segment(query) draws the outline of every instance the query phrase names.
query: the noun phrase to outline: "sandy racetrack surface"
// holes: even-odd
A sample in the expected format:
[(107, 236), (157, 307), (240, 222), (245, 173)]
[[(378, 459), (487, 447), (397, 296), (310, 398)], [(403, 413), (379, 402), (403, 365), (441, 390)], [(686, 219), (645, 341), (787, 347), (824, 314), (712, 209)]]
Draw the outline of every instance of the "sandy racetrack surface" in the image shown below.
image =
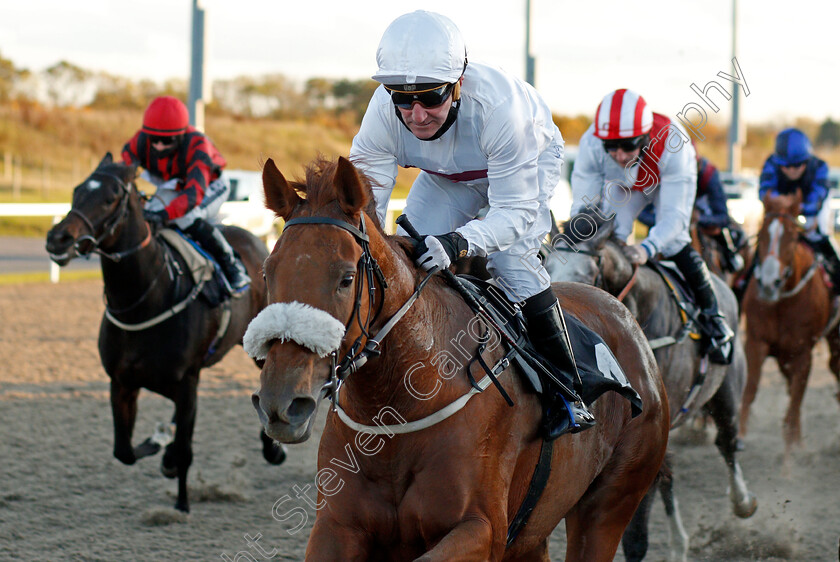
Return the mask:
[[(281, 467), (268, 465), (262, 458), (256, 417), (249, 394), (258, 387), (258, 370), (238, 347), (219, 364), (202, 372), (191, 476), (191, 515), (182, 518), (173, 509), (177, 481), (165, 479), (159, 472), (160, 455), (125, 466), (111, 456), (113, 442), (107, 378), (99, 362), (96, 344), (99, 322), (103, 310), (100, 280), (73, 283), (0, 286), (0, 560), (265, 560), (301, 560), (315, 513), (302, 497), (312, 497), (318, 435), (307, 443), (289, 447), (289, 458)], [(710, 435), (695, 441), (684, 434), (674, 434), (676, 492), (691, 541), (690, 560), (837, 560), (840, 531), (840, 412), (835, 398), (836, 382), (827, 370), (825, 345), (820, 343), (804, 406), (804, 449), (797, 457), (789, 477), (781, 473), (781, 420), (788, 400), (774, 361), (767, 361), (741, 463), (748, 483), (759, 502), (758, 512), (749, 520), (739, 520), (730, 512), (725, 468)], [(173, 410), (167, 399), (141, 392), (134, 444), (149, 436), (157, 422), (170, 419)], [(667, 556), (668, 529), (660, 501), (656, 501), (651, 524), (651, 544), (647, 560), (664, 560)], [(562, 523), (551, 538), (551, 560), (563, 560), (564, 532)], [(319, 412), (319, 429), (326, 414)]]

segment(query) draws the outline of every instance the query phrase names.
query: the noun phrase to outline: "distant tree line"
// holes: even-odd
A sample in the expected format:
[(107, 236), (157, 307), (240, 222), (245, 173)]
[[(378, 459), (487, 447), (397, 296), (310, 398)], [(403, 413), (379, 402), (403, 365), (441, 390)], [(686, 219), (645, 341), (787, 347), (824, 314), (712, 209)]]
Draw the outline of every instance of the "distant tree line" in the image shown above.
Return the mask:
[[(244, 117), (289, 118), (314, 117), (331, 117), (359, 122), (378, 83), (368, 79), (360, 80), (312, 78), (300, 85), (279, 74), (271, 74), (258, 77), (241, 76), (231, 80), (217, 80), (212, 83), (212, 98), (207, 111), (227, 113)], [(172, 79), (160, 84), (150, 80), (133, 80), (100, 72), (91, 72), (66, 61), (61, 61), (41, 72), (36, 73), (15, 67), (14, 63), (0, 54), (0, 103), (7, 104), (15, 101), (39, 103), (51, 107), (85, 107), (93, 109), (143, 109), (154, 96), (172, 95), (186, 100), (188, 85), (186, 80)]]

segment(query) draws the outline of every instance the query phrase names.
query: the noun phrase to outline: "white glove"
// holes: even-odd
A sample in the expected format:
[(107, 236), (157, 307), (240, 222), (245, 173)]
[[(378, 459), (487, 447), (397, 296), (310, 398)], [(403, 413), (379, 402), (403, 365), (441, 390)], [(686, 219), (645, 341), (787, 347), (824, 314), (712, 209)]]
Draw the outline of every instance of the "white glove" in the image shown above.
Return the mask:
[(648, 252), (643, 245), (638, 244), (636, 245), (629, 245), (624, 247), (624, 254), (632, 264), (641, 265), (645, 264), (649, 258)]
[(451, 261), (442, 243), (434, 236), (426, 236), (423, 241), (426, 246), (426, 251), (418, 257), (415, 261), (420, 267), (426, 271), (430, 271), (436, 268), (442, 270), (449, 267)]

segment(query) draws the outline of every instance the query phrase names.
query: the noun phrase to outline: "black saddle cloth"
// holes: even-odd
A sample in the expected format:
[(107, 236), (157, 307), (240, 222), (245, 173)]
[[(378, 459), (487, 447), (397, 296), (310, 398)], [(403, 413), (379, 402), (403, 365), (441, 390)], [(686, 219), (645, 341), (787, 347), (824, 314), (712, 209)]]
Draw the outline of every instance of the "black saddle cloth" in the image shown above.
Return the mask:
[[(228, 282), (217, 261), (195, 241), (177, 228), (170, 228), (172, 232), (177, 233), (180, 238), (179, 243), (173, 243), (172, 237), (157, 236), (163, 242), (170, 252), (170, 256), (180, 278), (181, 274), (186, 274), (195, 284), (204, 279), (204, 283), (199, 296), (203, 299), (212, 307), (216, 307), (231, 297), (232, 291)], [(213, 270), (212, 278), (208, 279), (195, 271), (202, 268), (201, 261), (209, 263)], [(193, 252), (188, 249), (192, 248)]]
[[(613, 353), (599, 335), (587, 327), (571, 313), (564, 311), (566, 323), (582, 384), (581, 397), (584, 403), (590, 404), (607, 391), (617, 392), (631, 402), (633, 417), (642, 412), (642, 403), (640, 397), (630, 385)], [(499, 288), (489, 283), (469, 276), (458, 276), (462, 283), (473, 296), (481, 303), (496, 322), (517, 344), (522, 351), (529, 354), (551, 370), (562, 381), (574, 381), (574, 373), (564, 372), (540, 355), (528, 338), (525, 320), (518, 306), (511, 304)], [(543, 392), (542, 383), (534, 368), (522, 357), (514, 351), (513, 359), (517, 364), (532, 388), (539, 393)], [(510, 352), (510, 346), (502, 339), (505, 346)]]

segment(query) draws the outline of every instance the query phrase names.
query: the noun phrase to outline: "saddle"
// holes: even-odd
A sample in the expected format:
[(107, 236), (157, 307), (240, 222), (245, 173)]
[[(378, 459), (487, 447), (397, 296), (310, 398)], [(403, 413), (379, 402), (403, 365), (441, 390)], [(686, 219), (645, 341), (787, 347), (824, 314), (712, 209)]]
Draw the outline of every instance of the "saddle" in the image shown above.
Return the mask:
[(711, 333), (711, 328), (706, 326), (702, 321), (692, 288), (687, 282), (680, 271), (671, 261), (648, 260), (646, 265), (660, 276), (669, 288), (680, 313), (684, 325), (683, 329), (687, 331), (687, 335), (693, 339), (698, 340), (702, 338), (702, 333)]
[[(233, 293), (227, 280), (219, 265), (211, 255), (203, 249), (193, 240), (178, 229), (172, 228), (163, 228), (158, 231), (157, 236), (169, 250), (182, 259), (187, 272), (195, 285), (202, 285), (200, 296), (207, 301), (212, 308), (229, 299)], [(172, 260), (176, 268), (180, 267), (177, 260)]]
[[(613, 354), (600, 336), (585, 325), (571, 313), (564, 311), (566, 323), (582, 384), (580, 397), (586, 404), (590, 404), (606, 391), (615, 391), (631, 402), (633, 417), (641, 413), (642, 403), (636, 391), (631, 387)], [(562, 372), (538, 353), (528, 337), (525, 320), (518, 306), (510, 302), (501, 291), (492, 283), (462, 274), (459, 278), (462, 284), (485, 309), (516, 344), (519, 349), (557, 374), (560, 380), (574, 380), (574, 374)], [(546, 393), (541, 379), (526, 357), (503, 340), (497, 337), (505, 347), (507, 359), (516, 363), (530, 387), (538, 394)], [(500, 372), (495, 374), (480, 356), (487, 345), (483, 342), (474, 361), (479, 361), (487, 372), (497, 376)], [(469, 374), (471, 384), (476, 384)], [(497, 387), (506, 396), (498, 383)], [(487, 334), (488, 341), (492, 335)]]

